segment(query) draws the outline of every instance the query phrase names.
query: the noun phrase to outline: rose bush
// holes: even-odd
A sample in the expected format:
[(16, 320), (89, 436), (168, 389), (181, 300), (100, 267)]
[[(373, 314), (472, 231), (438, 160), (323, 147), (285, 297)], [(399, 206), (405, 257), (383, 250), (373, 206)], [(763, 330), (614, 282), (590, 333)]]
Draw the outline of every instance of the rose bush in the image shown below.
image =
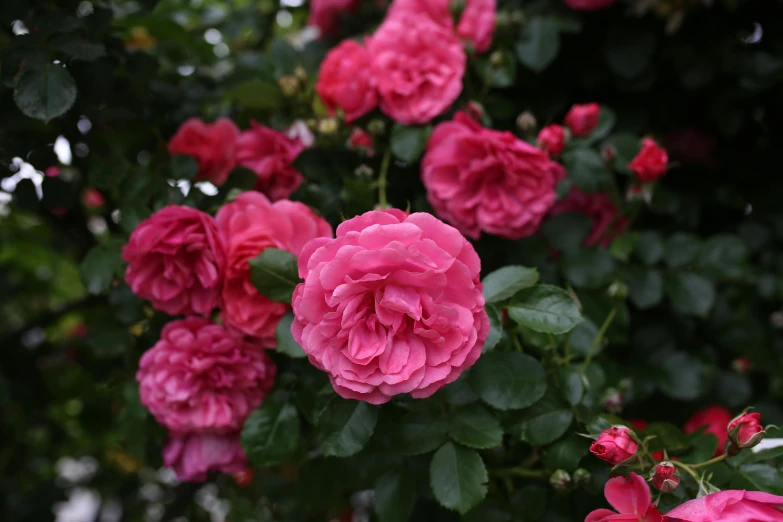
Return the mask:
[(746, 522), (781, 519), (783, 487), (781, 348), (783, 344), (783, 224), (776, 150), (783, 110), (778, 94), (783, 83), (783, 6), (774, 2), (452, 1), (438, 0), (255, 2), (157, 0), (28, 2), (7, 0), (0, 11), (0, 224), (0, 339), (0, 424), (6, 444), (0, 454), (2, 520), (133, 520), (471, 522), (618, 520)]

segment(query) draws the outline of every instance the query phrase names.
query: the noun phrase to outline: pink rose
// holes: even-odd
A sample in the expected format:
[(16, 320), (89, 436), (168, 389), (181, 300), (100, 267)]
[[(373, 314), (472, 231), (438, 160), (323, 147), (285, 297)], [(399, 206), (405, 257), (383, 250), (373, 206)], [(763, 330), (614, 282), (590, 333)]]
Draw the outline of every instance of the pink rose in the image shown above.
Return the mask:
[(96, 209), (103, 206), (106, 202), (105, 197), (97, 190), (93, 188), (86, 188), (82, 196), (82, 201), (85, 206), (90, 209)]
[(208, 434), (179, 434), (171, 433), (163, 451), (164, 464), (175, 471), (177, 477), (180, 481), (201, 482), (206, 481), (208, 472), (213, 471), (224, 473), (232, 473), (242, 471), (247, 465), (247, 460), (239, 439), (239, 432), (224, 435)]
[(651, 182), (661, 177), (666, 173), (668, 165), (668, 155), (666, 150), (658, 145), (652, 138), (643, 138), (641, 149), (628, 165), (628, 168), (630, 168), (641, 182)]
[(285, 198), (294, 192), (304, 180), (302, 174), (294, 168), (293, 163), (296, 158), (305, 148), (304, 144), (298, 139), (251, 121), (251, 129), (242, 132), (237, 140), (236, 149), (236, 160), (238, 164), (255, 172), (258, 177), (255, 188), (274, 201)]
[(227, 266), (221, 302), (222, 311), (221, 318), (225, 324), (259, 340), (264, 347), (275, 347), (275, 329), (279, 320), (289, 308), (286, 304), (271, 301), (259, 293), (250, 280), (249, 260), (257, 256), (268, 247), (284, 249), (298, 256), (305, 244), (313, 238), (326, 236), (331, 237), (332, 231), (330, 225), (302, 203), (283, 200), (272, 203), (262, 194), (254, 192), (245, 192), (233, 201), (223, 206), (215, 216), (218, 228), (226, 239)]
[[(491, 46), (493, 33), (496, 21), (496, 0), (466, 0), (464, 9), (456, 28), (456, 35), (463, 39), (471, 42), (478, 53), (483, 53)], [(454, 32), (454, 18), (450, 8), (451, 0), (394, 0), (389, 9), (388, 17), (395, 16), (405, 12), (426, 16), (443, 27)]]
[(582, 11), (592, 11), (606, 8), (614, 4), (618, 0), (563, 0), (571, 9)]
[(349, 139), (348, 144), (350, 148), (362, 151), (369, 157), (373, 157), (375, 153), (373, 146), (373, 137), (367, 132), (360, 128), (354, 128), (351, 133)]
[(369, 41), (368, 47), (372, 60), (372, 72), (376, 79), (379, 93), (381, 110), (397, 122), (405, 124), (416, 124), (425, 123), (447, 110), (460, 94), (466, 65), (466, 55), (461, 43), (451, 32), (426, 17), (403, 11), (396, 16), (387, 18)]
[(299, 275), (306, 280), (297, 286), (293, 298), (294, 322), (291, 330), (314, 366), (328, 373), (335, 391), (344, 398), (363, 400), (373, 404), (383, 404), (396, 394), (409, 393), (415, 398), (426, 398), (455, 379), (478, 359), (489, 327), (479, 280), (480, 261), (474, 249), (458, 231), (426, 213), (407, 214), (393, 208), (387, 211), (371, 211), (346, 221), (338, 227), (336, 239), (320, 238), (307, 243), (299, 258)]
[(606, 482), (604, 491), (606, 499), (617, 511), (606, 509), (599, 509), (592, 512), (586, 517), (584, 522), (620, 521), (635, 522), (663, 522), (663, 517), (656, 507), (652, 504), (650, 491), (644, 479), (632, 471), (628, 477), (615, 477)]
[(565, 146), (566, 137), (564, 127), (554, 124), (543, 128), (539, 133), (537, 138), (538, 146), (549, 153), (551, 157), (555, 157), (559, 155)]
[(345, 40), (329, 51), (321, 65), (316, 90), (327, 109), (334, 115), (335, 110), (340, 109), (344, 112), (346, 122), (351, 122), (375, 109), (378, 103), (378, 97), (375, 87), (375, 80), (370, 67), (371, 60), (368, 52), (362, 45), (352, 40)]
[(163, 208), (139, 224), (124, 247), (122, 257), (128, 264), (125, 275), (126, 281), (134, 293), (143, 299), (149, 300), (153, 307), (170, 315), (193, 314), (209, 316), (216, 305), (220, 294), (225, 261), (222, 240), (211, 216), (192, 207), (171, 205)]
[(468, 237), (477, 238), (484, 232), (515, 240), (530, 235), (538, 229), (543, 218), (555, 202), (555, 186), (563, 168), (550, 160), (547, 153), (517, 138), (511, 133), (484, 128), (464, 113), (458, 111), (453, 120), (438, 124), (428, 142), (422, 164), (422, 178), (428, 194), (428, 199), (439, 216), (455, 226)]
[(168, 150), (170, 155), (181, 154), (195, 157), (199, 165), (199, 171), (194, 180), (207, 180), (217, 186), (222, 186), (235, 166), (234, 152), (239, 130), (233, 122), (226, 118), (221, 118), (210, 124), (196, 118), (192, 118), (185, 121), (179, 128), (168, 144)]
[(761, 424), (761, 414), (757, 412), (748, 413), (746, 412), (734, 418), (729, 424), (727, 428), (729, 438), (734, 446), (739, 449), (745, 449), (755, 447), (763, 438), (765, 434), (765, 429)]
[(160, 340), (142, 356), (137, 374), (141, 401), (150, 411), (159, 423), (175, 432), (224, 433), (239, 430), (252, 410), (259, 406), (273, 385), (277, 368), (264, 351), (231, 332), (221, 325), (199, 317), (193, 316), (170, 322), (163, 328)]
[(590, 451), (599, 458), (614, 466), (624, 462), (636, 455), (638, 448), (638, 444), (631, 436), (632, 431), (628, 428), (623, 426), (613, 426), (602, 432), (598, 439), (591, 445)]
[(576, 104), (572, 106), (566, 115), (564, 121), (566, 125), (571, 131), (574, 137), (583, 137), (591, 133), (598, 123), (600, 114), (600, 106), (596, 103), (581, 104)]
[(668, 512), (665, 517), (668, 522), (783, 522), (783, 516), (783, 497), (759, 491), (725, 490), (689, 501)]
[(695, 412), (685, 424), (683, 431), (687, 434), (694, 432), (703, 427), (705, 427), (704, 433), (708, 433), (714, 435), (718, 440), (718, 444), (714, 456), (718, 456), (724, 453), (724, 448), (728, 439), (728, 433), (727, 426), (732, 420), (732, 415), (730, 411), (718, 405), (713, 405), (699, 411)]
[(339, 33), (340, 18), (343, 14), (354, 10), (358, 4), (358, 0), (311, 0), (309, 16), (307, 22), (309, 26), (318, 27), (322, 35), (333, 36)]
[(618, 210), (606, 193), (586, 193), (574, 186), (563, 200), (558, 202), (553, 206), (550, 215), (556, 215), (569, 212), (585, 214), (592, 219), (592, 227), (584, 242), (585, 246), (599, 245), (606, 248), (613, 239), (622, 233), (627, 225), (627, 218), (618, 218)]

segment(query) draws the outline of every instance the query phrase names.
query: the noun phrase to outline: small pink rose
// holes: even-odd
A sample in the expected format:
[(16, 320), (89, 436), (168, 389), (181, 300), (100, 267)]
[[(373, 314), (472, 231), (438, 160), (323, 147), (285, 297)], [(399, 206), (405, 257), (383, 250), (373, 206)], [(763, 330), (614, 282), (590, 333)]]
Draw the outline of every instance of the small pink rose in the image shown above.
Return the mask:
[(185, 121), (179, 128), (168, 144), (168, 150), (171, 155), (180, 154), (194, 157), (199, 165), (199, 171), (195, 179), (208, 181), (217, 186), (224, 184), (235, 165), (234, 153), (239, 131), (235, 124), (227, 118), (221, 118), (213, 123), (206, 123), (196, 118), (192, 118)]

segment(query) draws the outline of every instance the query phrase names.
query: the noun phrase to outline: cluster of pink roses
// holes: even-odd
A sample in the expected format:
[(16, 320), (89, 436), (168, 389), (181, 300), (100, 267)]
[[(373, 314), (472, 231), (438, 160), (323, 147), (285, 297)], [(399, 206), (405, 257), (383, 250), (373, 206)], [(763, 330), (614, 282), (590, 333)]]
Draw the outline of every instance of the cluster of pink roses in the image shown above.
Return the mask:
[(321, 66), (316, 90), (326, 107), (333, 112), (339, 109), (344, 114), (346, 121), (351, 122), (375, 109), (378, 104), (383, 112), (396, 121), (405, 124), (419, 124), (428, 122), (449, 108), (461, 92), (467, 57), (462, 41), (468, 42), (478, 52), (484, 52), (490, 47), (495, 24), (496, 12), (495, 0), (468, 0), (456, 26), (448, 0), (394, 0), (384, 21), (374, 34), (366, 38), (364, 43), (346, 40), (330, 50)]
[(196, 118), (191, 118), (183, 123), (168, 144), (169, 153), (192, 156), (198, 161), (199, 169), (195, 179), (209, 181), (217, 186), (223, 186), (234, 167), (241, 166), (253, 171), (257, 176), (256, 189), (273, 201), (286, 198), (296, 190), (303, 180), (303, 175), (293, 167), (293, 162), (301, 151), (312, 144), (312, 135), (300, 132), (300, 126), (293, 126), (283, 133), (251, 121), (251, 129), (240, 131), (230, 119), (222, 118), (210, 124)]
[[(245, 459), (239, 441), (239, 431), (250, 412), (259, 405), (274, 383), (276, 368), (263, 349), (274, 347), (274, 331), (279, 320), (289, 307), (262, 297), (251, 283), (248, 261), (269, 247), (285, 249), (297, 255), (311, 238), (332, 235), (331, 225), (300, 203), (283, 200), (272, 203), (260, 192), (246, 192), (220, 209), (215, 218), (197, 209), (183, 206), (167, 206), (154, 214), (135, 229), (123, 251), (123, 259), (127, 262), (126, 281), (136, 294), (167, 314), (187, 316), (165, 325), (160, 339), (142, 358), (137, 376), (141, 399), (159, 423), (170, 430), (171, 438), (164, 451), (164, 460), (183, 480), (203, 480), (208, 470), (235, 471), (245, 466)], [(222, 325), (209, 319), (219, 305)]]

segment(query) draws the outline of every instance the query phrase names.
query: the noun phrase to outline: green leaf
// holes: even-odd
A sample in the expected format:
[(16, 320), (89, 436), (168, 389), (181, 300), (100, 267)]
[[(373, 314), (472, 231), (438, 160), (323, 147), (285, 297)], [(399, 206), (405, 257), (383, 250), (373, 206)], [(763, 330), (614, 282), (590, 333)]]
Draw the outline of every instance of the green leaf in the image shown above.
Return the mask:
[(612, 109), (606, 106), (601, 106), (598, 123), (595, 128), (591, 131), (589, 135), (584, 138), (585, 143), (592, 144), (597, 142), (607, 137), (613, 128), (616, 122), (616, 114)]
[(610, 173), (601, 155), (596, 151), (590, 148), (576, 148), (565, 152), (562, 156), (562, 160), (568, 175), (579, 188), (586, 192), (598, 192), (610, 181)]
[(640, 140), (638, 136), (628, 133), (620, 132), (610, 136), (605, 140), (605, 145), (611, 146), (614, 150), (614, 156), (612, 162), (615, 169), (621, 172), (629, 172), (628, 165), (640, 150)]
[(666, 244), (665, 255), (666, 261), (669, 266), (673, 268), (678, 268), (683, 267), (694, 262), (700, 250), (701, 246), (700, 240), (696, 235), (685, 233), (676, 233), (669, 238)]
[(407, 126), (399, 124), (395, 124), (392, 129), (390, 146), (393, 153), (396, 157), (408, 163), (414, 163), (421, 157), (432, 130), (431, 126)]
[(766, 464), (748, 464), (740, 466), (731, 481), (731, 488), (762, 491), (778, 495), (783, 495), (783, 474), (775, 468)]
[(562, 366), (557, 369), (558, 381), (563, 397), (570, 405), (574, 406), (580, 403), (584, 393), (584, 387), (581, 375), (580, 368), (576, 366)]
[(85, 257), (80, 266), (80, 271), (82, 279), (89, 293), (94, 294), (101, 294), (108, 291), (115, 276), (121, 276), (124, 269), (125, 265), (121, 257), (121, 253), (124, 242), (118, 239), (113, 239), (91, 249)]
[(677, 311), (685, 315), (700, 317), (707, 317), (715, 301), (716, 295), (715, 287), (712, 282), (696, 274), (685, 272), (667, 274), (665, 282), (666, 293)]
[(298, 276), (297, 260), (295, 256), (287, 251), (275, 248), (266, 248), (262, 253), (249, 261), (251, 272), (251, 282), (262, 295), (273, 301), (290, 304), (293, 292), (300, 280)]
[(538, 332), (558, 334), (566, 333), (583, 321), (577, 305), (565, 290), (551, 285), (538, 285), (519, 292), (515, 298), (513, 306), (508, 308), (509, 317), (519, 324)]
[(658, 451), (666, 448), (669, 452), (678, 453), (688, 448), (689, 444), (688, 440), (684, 433), (677, 427), (670, 423), (658, 422), (654, 422), (647, 425), (643, 432), (643, 437), (654, 436), (655, 438), (651, 439), (650, 444), (651, 451)]
[(74, 59), (86, 61), (92, 61), (102, 57), (106, 56), (106, 50), (104, 44), (92, 42), (69, 34), (58, 37), (51, 42), (52, 47), (69, 55)]
[(486, 307), (486, 308), (490, 323), (490, 330), (482, 348), (482, 353), (488, 352), (494, 349), (501, 340), (504, 334), (503, 326), (500, 318), (497, 312), (491, 307)]
[(645, 231), (639, 233), (639, 239), (635, 247), (635, 254), (643, 263), (649, 266), (656, 264), (662, 259), (665, 253), (664, 241), (660, 233), (653, 231)]
[(171, 157), (169, 164), (171, 176), (176, 180), (184, 179), (193, 180), (199, 171), (199, 165), (197, 160), (191, 156), (178, 154)]
[(515, 492), (511, 500), (512, 509), (515, 516), (514, 521), (535, 522), (541, 520), (547, 511), (548, 491), (544, 486), (531, 484), (522, 487)]
[(572, 472), (577, 469), (582, 458), (587, 455), (591, 441), (574, 433), (572, 433), (567, 436), (559, 440), (546, 448), (543, 453), (542, 458), (542, 462), (547, 469), (563, 469), (569, 472)]
[(424, 454), (434, 450), (447, 441), (447, 426), (445, 422), (428, 411), (424, 410), (417, 410), (401, 413), (393, 409), (384, 408), (382, 417), (383, 429), (379, 429), (379, 434), (386, 438), (391, 451), (408, 456)]
[(502, 445), (503, 431), (499, 422), (492, 414), (479, 404), (471, 404), (456, 409), (449, 415), (449, 435), (457, 442), (466, 446), (479, 449), (485, 449)]
[(292, 458), (298, 448), (300, 436), (300, 420), (296, 408), (290, 404), (267, 400), (257, 409), (253, 411), (245, 422), (241, 435), (241, 442), (247, 456), (254, 465), (260, 468), (280, 464)]
[[(587, 356), (593, 341), (598, 333), (598, 328), (593, 322), (587, 319), (585, 321), (576, 326), (570, 334), (571, 346), (572, 352), (583, 357)], [(595, 354), (596, 355), (601, 352), (602, 348), (601, 342), (599, 343), (598, 348)]]
[(728, 277), (738, 277), (742, 275), (748, 252), (746, 245), (739, 237), (728, 235), (718, 235), (710, 238), (702, 244), (696, 262), (700, 270), (709, 275)]
[(609, 285), (613, 280), (615, 276), (616, 265), (611, 255), (605, 248), (591, 248), (568, 253), (563, 260), (562, 269), (567, 280), (577, 287), (592, 289), (600, 288)]
[(680, 400), (695, 400), (704, 390), (705, 369), (704, 365), (700, 360), (685, 352), (676, 351), (663, 353), (659, 352), (659, 357), (655, 359), (661, 371), (658, 382), (662, 392), (672, 398)]
[(436, 499), (442, 506), (464, 514), (483, 500), (487, 492), (488, 473), (479, 454), (473, 450), (457, 446), (450, 442), (445, 444), (434, 454), (430, 467), (430, 482), (433, 493)]
[(378, 416), (378, 409), (362, 401), (347, 400), (337, 397), (333, 397), (318, 418), (317, 425), (317, 438), (325, 456), (346, 457), (358, 453), (369, 440), (374, 431)]
[(534, 16), (522, 27), (519, 40), (515, 45), (515, 50), (520, 62), (535, 72), (540, 72), (547, 68), (556, 57), (559, 51), (560, 37), (557, 22), (551, 18), (540, 16)]
[(519, 426), (521, 439), (534, 446), (541, 446), (549, 444), (558, 439), (566, 433), (573, 419), (573, 413), (568, 407), (560, 402), (553, 394), (549, 393), (543, 398), (524, 412), (524, 416)]
[(540, 229), (547, 240), (550, 246), (560, 251), (569, 252), (580, 248), (587, 237), (592, 227), (592, 221), (590, 217), (583, 213), (571, 212), (567, 212), (547, 218)]
[(282, 95), (279, 88), (276, 84), (271, 83), (260, 80), (250, 80), (234, 86), (227, 94), (230, 100), (243, 106), (249, 109), (268, 110), (272, 110), (278, 108), (282, 102)]
[(514, 83), (517, 65), (517, 61), (512, 52), (507, 49), (503, 48), (497, 50), (493, 56), (500, 56), (499, 63), (492, 63), (491, 59), (487, 57), (483, 57), (476, 61), (476, 68), (484, 83), (494, 87), (502, 88), (511, 87)]
[(729, 464), (735, 467), (744, 464), (752, 464), (780, 458), (783, 457), (783, 445), (757, 451), (755, 451), (757, 448), (752, 451), (742, 451), (736, 456), (728, 459)]
[(472, 388), (481, 399), (489, 405), (501, 410), (518, 409), (527, 407), (538, 401), (545, 394), (547, 387), (546, 372), (539, 362), (530, 356), (515, 352), (503, 352), (493, 351), (482, 356), (472, 370), (469, 379)]
[(627, 233), (613, 240), (610, 245), (610, 252), (613, 258), (623, 262), (627, 262), (635, 246), (639, 239), (638, 235), (634, 233)]
[(679, 456), (680, 460), (687, 463), (697, 463), (704, 462), (712, 458), (715, 453), (718, 444), (718, 440), (714, 435), (707, 433), (692, 433), (687, 436), (687, 440), (691, 448), (687, 453)]
[(625, 79), (633, 79), (639, 77), (650, 65), (657, 46), (657, 36), (648, 26), (631, 22), (624, 22), (611, 28), (607, 36), (605, 57), (610, 69), (618, 76)]
[(408, 521), (416, 500), (416, 482), (415, 477), (399, 472), (392, 472), (381, 476), (375, 484), (374, 509), (378, 517), (379, 522), (404, 522)]
[(486, 303), (490, 304), (505, 300), (511, 297), (520, 290), (535, 285), (539, 278), (538, 269), (515, 265), (510, 265), (501, 268), (487, 275), (483, 280), (483, 293)]
[(27, 116), (47, 122), (64, 114), (73, 106), (77, 95), (77, 87), (71, 75), (62, 65), (47, 63), (40, 68), (32, 69), (25, 69), (16, 84), (14, 91), (14, 99), (21, 112)]
[(646, 309), (651, 308), (659, 304), (663, 297), (663, 277), (658, 270), (646, 268), (638, 266), (629, 266), (624, 273), (624, 278), (629, 287), (629, 296), (634, 305), (641, 309)]
[(294, 318), (293, 313), (289, 312), (281, 318), (276, 327), (275, 335), (276, 339), (276, 352), (286, 355), (293, 358), (305, 358), (306, 354), (298, 343), (294, 339), (291, 332), (291, 328)]

